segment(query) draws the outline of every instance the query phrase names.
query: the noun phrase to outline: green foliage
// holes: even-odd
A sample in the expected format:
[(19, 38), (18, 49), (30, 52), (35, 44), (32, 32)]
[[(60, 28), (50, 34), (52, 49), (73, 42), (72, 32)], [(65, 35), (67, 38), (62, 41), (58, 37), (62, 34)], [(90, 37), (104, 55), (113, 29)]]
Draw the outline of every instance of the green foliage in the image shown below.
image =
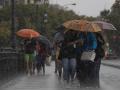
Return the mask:
[(1, 22), (0, 25), (0, 47), (4, 46), (9, 45), (8, 43), (10, 39), (9, 40), (10, 37), (10, 32), (11, 34), (10, 29), (9, 23), (5, 22)]
[(107, 9), (104, 10), (100, 12), (100, 16), (103, 18), (107, 18), (110, 12), (110, 10), (105, 10)]

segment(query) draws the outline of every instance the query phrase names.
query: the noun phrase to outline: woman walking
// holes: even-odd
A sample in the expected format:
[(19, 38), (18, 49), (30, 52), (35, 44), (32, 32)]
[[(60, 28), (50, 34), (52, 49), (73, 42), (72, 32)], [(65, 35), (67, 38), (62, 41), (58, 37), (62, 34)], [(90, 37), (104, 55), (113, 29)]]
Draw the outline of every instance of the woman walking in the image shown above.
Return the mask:
[(34, 56), (35, 44), (31, 39), (29, 40), (25, 40), (24, 44), (25, 56), (26, 70), (26, 72), (29, 76), (29, 74), (32, 75), (33, 73), (33, 64), (35, 57)]
[(79, 66), (77, 69), (78, 75), (77, 75), (80, 82), (80, 85), (83, 87), (93, 87), (94, 85), (94, 80), (95, 74), (94, 71), (95, 73), (94, 69), (95, 67), (94, 58), (92, 59), (88, 57), (90, 55), (85, 55), (85, 53), (92, 54), (94, 55), (93, 57), (95, 57), (95, 49), (96, 49), (97, 45), (97, 41), (95, 36), (94, 33), (90, 32), (84, 32), (83, 34), (82, 32), (83, 43), (81, 56), (80, 61), (78, 66)]
[(97, 33), (95, 33), (98, 45), (97, 46), (96, 51), (95, 49), (96, 54), (95, 61), (94, 59), (95, 65), (95, 86), (99, 88), (100, 87), (99, 74), (100, 70), (101, 60), (105, 55), (105, 41), (101, 33), (99, 32)]
[(59, 59), (62, 60), (63, 68), (63, 78), (67, 84), (68, 82), (69, 84), (70, 79), (72, 82), (74, 79), (75, 74), (76, 70), (76, 58), (75, 47), (76, 49), (75, 43), (72, 42), (75, 41), (75, 36), (76, 36), (74, 32), (75, 31), (69, 30), (71, 31), (66, 32), (64, 36), (64, 41), (63, 41), (61, 46), (60, 51)]

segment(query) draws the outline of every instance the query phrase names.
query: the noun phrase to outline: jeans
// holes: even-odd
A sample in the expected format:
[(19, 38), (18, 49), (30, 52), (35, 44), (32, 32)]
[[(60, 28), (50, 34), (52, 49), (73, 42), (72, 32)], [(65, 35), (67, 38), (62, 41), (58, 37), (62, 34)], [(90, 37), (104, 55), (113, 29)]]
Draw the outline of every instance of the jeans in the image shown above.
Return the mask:
[(71, 76), (71, 81), (72, 79), (73, 81), (76, 70), (76, 59), (74, 58), (69, 59), (67, 58), (63, 58), (62, 62), (63, 64), (63, 76), (64, 80), (65, 80), (69, 81), (70, 79)]

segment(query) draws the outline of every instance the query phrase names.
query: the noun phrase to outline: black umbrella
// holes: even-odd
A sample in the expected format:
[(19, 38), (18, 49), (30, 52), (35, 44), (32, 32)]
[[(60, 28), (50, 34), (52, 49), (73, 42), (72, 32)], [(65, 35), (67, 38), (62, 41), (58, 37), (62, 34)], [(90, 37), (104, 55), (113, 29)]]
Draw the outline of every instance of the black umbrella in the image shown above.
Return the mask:
[(52, 48), (52, 44), (49, 39), (46, 39), (48, 38), (42, 35), (39, 35), (41, 36), (37, 39), (39, 43), (43, 44), (47, 49), (51, 49)]

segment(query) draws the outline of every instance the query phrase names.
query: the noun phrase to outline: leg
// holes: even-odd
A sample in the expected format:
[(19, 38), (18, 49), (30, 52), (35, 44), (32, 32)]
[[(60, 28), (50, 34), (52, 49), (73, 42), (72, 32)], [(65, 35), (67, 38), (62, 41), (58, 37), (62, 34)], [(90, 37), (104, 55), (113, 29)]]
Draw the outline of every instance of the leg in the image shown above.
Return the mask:
[(37, 66), (37, 74), (39, 74), (41, 69), (41, 64), (39, 63), (38, 62), (36, 68)]
[(71, 73), (70, 71), (71, 80), (74, 80), (74, 78), (76, 70), (76, 60), (77, 59), (73, 58), (69, 60), (69, 64), (70, 62), (69, 66)]
[(33, 65), (33, 61), (30, 60), (29, 63), (30, 74), (32, 75), (33, 71), (32, 73)]
[(38, 64), (36, 64), (37, 70), (38, 75), (40, 71), (42, 66), (41, 61), (41, 56), (39, 55), (37, 55), (36, 63)]
[(55, 60), (55, 73), (57, 73), (57, 60)]
[(33, 74), (35, 74), (35, 72), (37, 60), (36, 56), (34, 57), (33, 66)]
[(59, 77), (60, 78), (61, 78), (62, 70), (62, 64), (60, 60), (58, 67)]
[(26, 71), (27, 75), (29, 72), (29, 55), (27, 54), (25, 54), (25, 59)]
[(87, 68), (88, 70), (86, 63), (86, 61), (80, 61), (77, 75), (78, 81), (79, 79), (80, 85), (81, 87), (85, 87), (86, 86), (87, 76)]
[(95, 59), (95, 83), (96, 87), (100, 87), (100, 84), (99, 75), (101, 62), (101, 58), (97, 57)]
[(45, 75), (45, 60), (42, 60), (41, 65), (43, 69), (43, 75)]
[(95, 77), (95, 63), (90, 61), (88, 61), (88, 86), (93, 87), (95, 86), (95, 79), (94, 81)]
[(26, 60), (26, 73), (28, 74), (30, 70), (29, 67), (29, 60)]
[(34, 54), (32, 53), (33, 54), (29, 54), (29, 65), (30, 73), (32, 76), (33, 72), (33, 66), (34, 58)]
[(65, 58), (61, 61), (63, 61), (63, 79), (69, 81), (69, 75), (68, 72), (69, 74), (68, 69), (69, 69), (68, 66), (68, 60), (69, 59)]

